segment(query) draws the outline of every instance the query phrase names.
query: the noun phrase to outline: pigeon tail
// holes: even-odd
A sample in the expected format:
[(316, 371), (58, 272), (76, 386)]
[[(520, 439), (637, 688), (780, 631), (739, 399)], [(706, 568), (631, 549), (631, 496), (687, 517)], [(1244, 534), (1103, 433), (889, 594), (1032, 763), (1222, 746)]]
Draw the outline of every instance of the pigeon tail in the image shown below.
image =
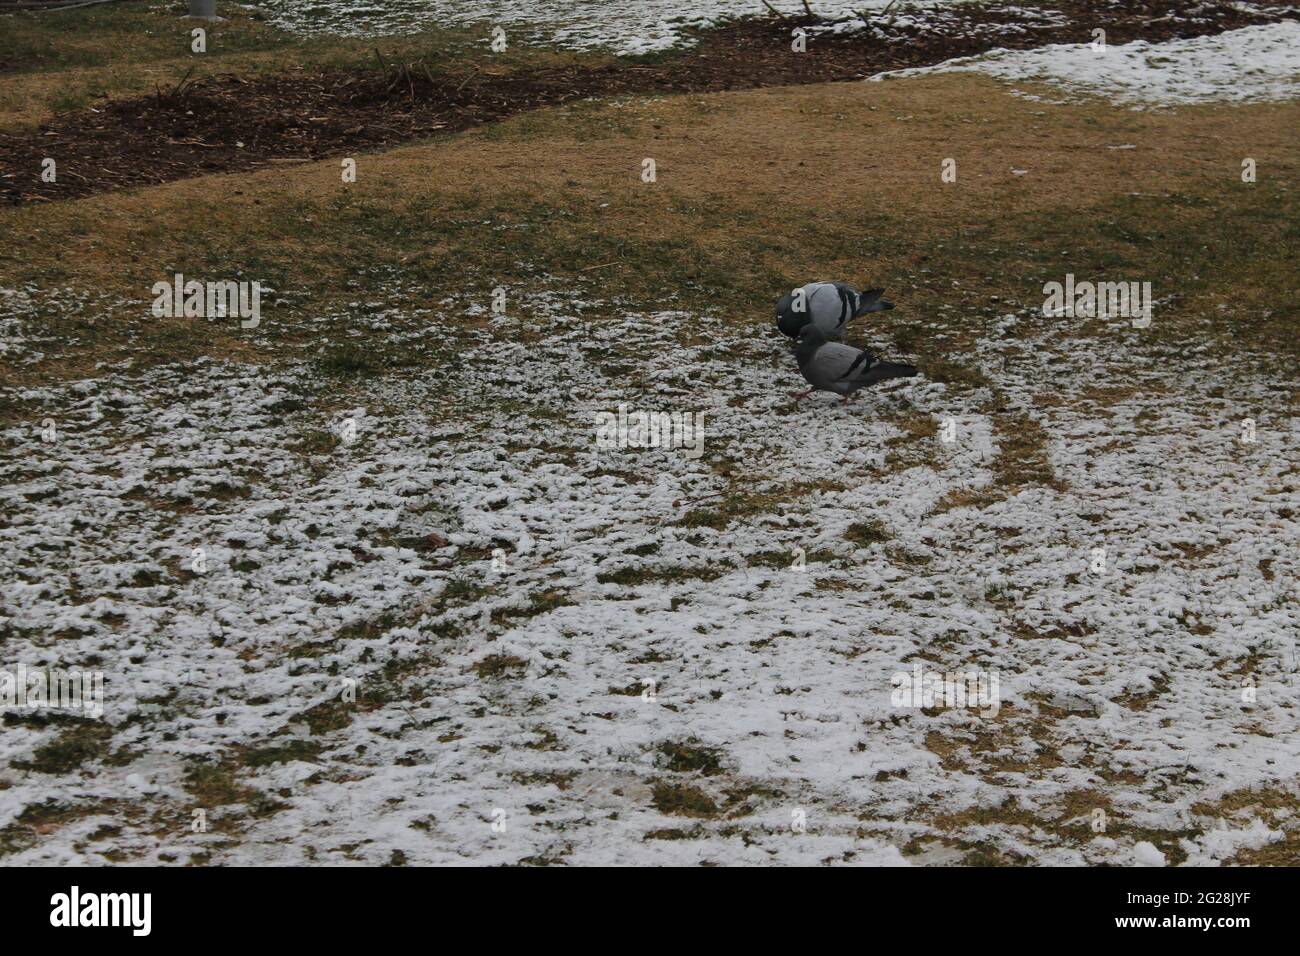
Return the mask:
[(858, 307), (853, 317), (859, 317), (868, 313), (893, 309), (895, 304), (887, 300), (881, 299), (884, 289), (868, 289), (861, 293), (858, 300)]
[(913, 377), (919, 374), (919, 370), (914, 366), (902, 363), (879, 362), (872, 366), (865, 377), (871, 383), (897, 378)]

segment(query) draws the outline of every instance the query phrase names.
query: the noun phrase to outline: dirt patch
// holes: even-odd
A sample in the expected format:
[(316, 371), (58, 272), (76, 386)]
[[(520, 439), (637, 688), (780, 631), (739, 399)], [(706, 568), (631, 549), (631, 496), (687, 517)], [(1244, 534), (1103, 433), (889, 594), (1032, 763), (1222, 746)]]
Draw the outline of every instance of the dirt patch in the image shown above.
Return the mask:
[[(877, 20), (870, 31), (820, 32), (830, 24), (812, 17), (739, 20), (705, 33), (693, 49), (658, 60), (626, 61), (599, 67), (569, 66), (511, 72), (476, 71), (465, 75), (436, 74), (425, 62), (389, 63), (377, 49), (375, 66), (368, 70), (300, 70), (250, 79), (231, 74), (187, 80), (149, 96), (109, 101), (98, 107), (67, 113), (38, 128), (0, 133), (0, 194), (8, 204), (50, 201), (216, 173), (304, 162), (470, 128), (525, 111), (585, 98), (635, 94), (704, 92), (861, 79), (883, 71), (929, 65), (998, 48), (1031, 48), (1047, 44), (1091, 41), (1094, 28), (1104, 27), (1109, 43), (1202, 36), (1297, 15), (1288, 9), (1275, 16), (1244, 11), (1224, 4), (1209, 4), (1188, 15), (1172, 0), (1145, 5), (1109, 0), (1069, 0), (1050, 6), (1031, 8), (975, 3), (928, 13), (926, 22)], [(810, 30), (806, 53), (791, 53), (791, 31), (798, 26)], [(58, 182), (43, 183), (39, 174), (46, 156), (57, 160)]]

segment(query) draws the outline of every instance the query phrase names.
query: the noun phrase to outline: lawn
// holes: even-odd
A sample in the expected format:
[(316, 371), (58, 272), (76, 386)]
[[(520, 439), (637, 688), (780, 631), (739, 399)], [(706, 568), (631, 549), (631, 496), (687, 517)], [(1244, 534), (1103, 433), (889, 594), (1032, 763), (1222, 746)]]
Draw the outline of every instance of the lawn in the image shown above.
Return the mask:
[[(0, 473), (1, 667), (63, 667), (107, 673), (104, 718), (10, 710), (0, 748), (0, 863), (544, 863), (1293, 864), (1297, 863), (1297, 495), (1297, 99), (1136, 109), (1041, 83), (937, 71), (894, 79), (586, 98), (348, 155), (0, 207)], [(180, 80), (193, 64), (174, 4), (130, 3), (2, 19), (0, 132)], [(205, 72), (373, 71), (376, 44), (392, 64), (423, 60), (438, 77), (672, 63), (673, 49), (640, 61), (530, 39), (494, 59), (486, 22), (376, 39), (291, 33), (241, 11), (220, 27)], [(779, 294), (819, 277), (885, 287), (896, 308), (855, 322), (849, 340), (922, 370), (840, 403), (790, 398), (804, 384), (771, 315)], [(260, 323), (153, 315), (153, 283), (174, 276), (263, 283)], [(1150, 281), (1154, 322), (1044, 315), (1044, 284), (1071, 274), (1092, 281)], [(704, 453), (598, 446), (594, 421), (619, 408), (704, 414)], [(900, 703), (895, 689), (914, 673), (997, 675), (996, 708)]]

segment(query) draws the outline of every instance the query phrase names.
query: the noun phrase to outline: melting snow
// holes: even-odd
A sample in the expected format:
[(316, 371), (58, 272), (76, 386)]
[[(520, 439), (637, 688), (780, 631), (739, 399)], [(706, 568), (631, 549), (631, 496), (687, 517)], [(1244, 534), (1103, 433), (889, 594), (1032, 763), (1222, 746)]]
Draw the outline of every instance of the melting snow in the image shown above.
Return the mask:
[[(576, 49), (607, 47), (620, 54), (638, 54), (667, 49), (682, 41), (690, 29), (708, 27), (729, 19), (768, 14), (759, 0), (637, 0), (633, 3), (597, 2), (575, 3), (571, 0), (335, 0), (304, 4), (296, 0), (263, 0), (257, 5), (270, 13), (273, 24), (304, 34), (326, 33), (353, 36), (391, 35), (416, 32), (431, 25), (480, 25), (506, 28), (508, 35), (521, 36), (532, 42)], [(859, 12), (882, 11), (891, 0), (864, 0), (834, 11), (819, 5), (819, 12), (844, 17), (837, 29), (854, 29), (852, 18)], [(774, 0), (774, 5), (790, 16), (803, 16), (803, 5), (789, 0)], [(951, 4), (955, 0), (915, 0), (907, 5), (916, 8)]]
[[(7, 857), (6, 863), (101, 863), (114, 850), (139, 861), (294, 862), (513, 862), (544, 857), (574, 863), (934, 862), (953, 850), (900, 855), (912, 838), (952, 837), (1049, 863), (1160, 863), (1141, 830), (1184, 831), (1197, 821), (1193, 805), (1247, 785), (1284, 785), (1298, 773), (1295, 663), (1299, 443), (1282, 387), (1240, 370), (1225, 384), (1219, 363), (1172, 356), (1117, 321), (1110, 343), (1077, 336), (1067, 320), (1014, 316), (973, 355), (1002, 402), (1042, 425), (1060, 490), (1036, 484), (980, 505), (935, 509), (950, 492), (988, 487), (1004, 437), (985, 413), (995, 391), (958, 392), (924, 379), (890, 384), (841, 407), (828, 397), (794, 406), (787, 394), (803, 387), (784, 344), (689, 313), (642, 314), (543, 296), (479, 331), (446, 374), (372, 380), (346, 408), (321, 410), (327, 393), (308, 364), (274, 371), (212, 360), (4, 394), (37, 410), (33, 421), (4, 428), (0, 472), (3, 665), (90, 667), (108, 673), (107, 740), (67, 773), (23, 768), (72, 724), (19, 719), (0, 736), (0, 832), (37, 804), (80, 810)], [(594, 417), (623, 401), (640, 410), (704, 412), (706, 454), (596, 447)], [(1000, 713), (895, 707), (890, 677), (914, 666), (999, 674)], [(1258, 823), (1183, 841), (1190, 860), (1209, 864), (1281, 836)], [(235, 787), (208, 799), (209, 832), (193, 833), (186, 770), (231, 767)], [(656, 786), (696, 786), (718, 814), (693, 819), (656, 810)], [(1062, 816), (1076, 794), (1104, 793), (1117, 827), (1104, 836)], [(1075, 835), (1004, 823), (941, 821), (1008, 802)], [(686, 741), (717, 758), (704, 773), (675, 772), (662, 746)], [(303, 443), (352, 421), (354, 441)], [(440, 325), (424, 321), (410, 342), (437, 342)], [(951, 445), (932, 433), (948, 417), (959, 425)], [(1257, 443), (1240, 441), (1241, 419), (1257, 420)], [(852, 535), (860, 522), (877, 522), (879, 541)], [(1108, 549), (1104, 573), (1090, 572), (1096, 547)], [(40, 420), (57, 422), (57, 441), (42, 441)], [(206, 573), (191, 571), (195, 547), (206, 551)], [(349, 680), (357, 703), (339, 703)]]
[(978, 72), (1014, 82), (1043, 81), (1058, 84), (1073, 92), (1095, 94), (1119, 103), (1171, 105), (1211, 100), (1248, 101), (1288, 99), (1300, 93), (1300, 21), (1282, 22), (1243, 28), (1212, 36), (1152, 43), (1140, 40), (1095, 51), (1090, 44), (1056, 44), (1030, 50), (999, 50), (977, 56), (957, 59), (936, 66), (890, 72), (869, 78), (873, 81), (939, 72)]

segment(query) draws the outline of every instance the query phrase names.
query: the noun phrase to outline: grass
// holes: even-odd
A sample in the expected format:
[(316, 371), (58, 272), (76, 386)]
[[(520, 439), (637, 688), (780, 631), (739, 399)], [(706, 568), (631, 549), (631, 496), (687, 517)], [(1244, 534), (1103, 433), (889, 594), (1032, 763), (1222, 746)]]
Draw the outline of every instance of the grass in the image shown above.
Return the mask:
[(684, 528), (709, 528), (720, 531), (725, 530), (734, 522), (743, 522), (781, 510), (787, 504), (799, 502), (820, 493), (845, 490), (844, 482), (822, 479), (794, 482), (762, 491), (757, 490), (752, 486), (756, 477), (763, 477), (749, 471), (746, 464), (724, 456), (714, 458), (715, 467), (729, 482), (727, 491), (717, 496), (708, 496), (709, 504), (690, 507), (675, 523)]
[(892, 536), (884, 524), (875, 520), (852, 523), (846, 530), (844, 537), (859, 547), (865, 547), (889, 540)]
[(1242, 848), (1231, 861), (1236, 865), (1251, 866), (1295, 866), (1300, 863), (1300, 795), (1294, 784), (1290, 786), (1246, 788), (1231, 792), (1213, 801), (1205, 801), (1194, 806), (1192, 811), (1208, 821), (1207, 829), (1246, 827), (1255, 819), (1261, 819), (1269, 828), (1283, 831), (1283, 838), (1256, 848)]
[[(0, 248), (0, 284), (70, 285), (141, 302), (160, 274), (251, 275), (292, 295), (263, 307), (263, 326), (251, 334), (233, 324), (143, 319), (144, 306), (118, 306), (93, 327), (76, 316), (51, 317), (53, 332), (76, 333), (82, 343), (18, 373), (24, 378), (83, 374), (99, 360), (123, 355), (147, 328), (150, 354), (172, 361), (208, 354), (266, 361), (300, 353), (320, 312), (371, 294), (397, 278), (434, 296), (455, 290), (485, 302), (493, 286), (524, 287), (540, 276), (582, 299), (614, 289), (640, 306), (711, 307), (720, 302), (765, 303), (776, 290), (812, 275), (839, 274), (885, 284), (900, 307), (879, 321), (917, 351), (929, 378), (965, 388), (984, 384), (965, 349), (1007, 307), (1039, 307), (1042, 283), (1070, 271), (1098, 278), (1153, 277), (1156, 295), (1177, 289), (1178, 303), (1158, 310), (1150, 333), (1173, 343), (1263, 346), (1294, 355), (1297, 308), (1286, 291), (1295, 272), (1300, 200), (1283, 183), (1296, 172), (1278, 131), (1300, 119), (1295, 104), (1239, 107), (1230, 114), (1192, 107), (1175, 114), (1132, 114), (1088, 105), (1044, 111), (996, 92), (991, 81), (969, 76), (944, 76), (872, 89), (878, 113), (922, 112), (935, 116), (946, 151), (986, 150), (967, 159), (961, 191), (937, 189), (923, 160), (936, 132), (921, 123), (887, 124), (882, 118), (834, 127), (825, 146), (863, 162), (796, 165), (814, 110), (836, 110), (860, 95), (852, 83), (641, 101), (616, 111), (597, 105), (541, 111), (491, 127), (362, 158), (359, 183), (343, 188), (334, 162), (193, 180), (131, 193), (0, 211), (0, 226), (23, 241)], [(343, 375), (372, 371), (371, 338), (359, 333), (347, 348), (322, 357), (322, 370)], [(1276, 173), (1247, 188), (1224, 173), (1243, 139)], [(1113, 151), (1078, 164), (1076, 151), (1116, 139), (1171, 144), (1158, 163), (1142, 150)], [(967, 109), (950, 104), (978, 95), (990, 106), (979, 127), (961, 122)], [(637, 160), (648, 151), (661, 157), (659, 183), (640, 183)], [(1044, 173), (1012, 182), (999, 171), (1014, 159)], [(594, 144), (581, 131), (602, 120), (620, 128)], [(765, 322), (765, 306), (729, 312), (735, 322)], [(1017, 131), (1026, 122), (1038, 127), (1038, 138), (1027, 144)], [(783, 188), (795, 170), (807, 180), (795, 194)], [(845, 219), (871, 227), (843, 229)]]
[(705, 776), (712, 776), (722, 773), (721, 757), (723, 752), (719, 749), (699, 746), (699, 742), (693, 738), (686, 741), (662, 743), (657, 749), (665, 768), (675, 772), (689, 773), (698, 772)]
[(654, 785), (652, 793), (652, 802), (654, 807), (663, 814), (700, 818), (716, 817), (720, 811), (716, 803), (703, 791), (697, 787), (685, 784), (663, 782)]
[(208, 808), (244, 802), (252, 797), (254, 791), (237, 783), (236, 767), (233, 762), (227, 760), (217, 763), (192, 761), (186, 769), (184, 777), (184, 788), (194, 798), (197, 805)]
[(36, 748), (30, 761), (13, 761), (12, 766), (17, 769), (49, 774), (67, 774), (105, 756), (112, 731), (108, 725), (88, 720), (75, 720), (55, 739)]
[(126, 809), (111, 801), (88, 801), (70, 804), (51, 799), (39, 804), (29, 804), (14, 818), (14, 822), (0, 829), (0, 858), (41, 844), (42, 839), (66, 825), (90, 816), (101, 815), (122, 816)]
[(302, 432), (293, 450), (305, 455), (321, 455), (328, 454), (337, 448), (341, 443), (341, 439), (335, 433), (322, 429), (307, 429)]
[(959, 508), (983, 508), (1012, 496), (1026, 487), (1041, 485), (1060, 491), (1066, 487), (1056, 476), (1049, 458), (1046, 433), (1042, 426), (1023, 412), (1001, 409), (991, 414), (998, 442), (997, 453), (991, 464), (994, 478), (990, 483), (978, 488), (956, 488), (935, 504), (932, 513), (937, 514)]
[(324, 375), (342, 377), (375, 374), (381, 366), (374, 353), (353, 343), (344, 343), (331, 349), (315, 363), (317, 369)]
[(315, 761), (323, 746), (313, 741), (303, 740), (291, 740), (284, 743), (249, 749), (244, 753), (244, 764), (252, 769), (292, 761)]
[[(1291, 137), (1300, 115), (1296, 103), (1134, 114), (1095, 104), (1052, 107), (1013, 98), (985, 77), (938, 76), (870, 87), (848, 84), (581, 104), (521, 116), (492, 127), (361, 157), (359, 182), (344, 189), (335, 162), (212, 177), (72, 202), (1, 210), (0, 287), (70, 285), (105, 297), (101, 322), (73, 310), (34, 318), (59, 344), (40, 363), (5, 370), (13, 385), (101, 374), (95, 364), (129, 358), (139, 367), (207, 355), (269, 364), (309, 358), (329, 395), (383, 374), (424, 375), (453, 363), (457, 335), (472, 335), (483, 320), (455, 307), (436, 315), (450, 347), (423, 352), (389, 344), (358, 321), (324, 329), (319, 316), (381, 297), (400, 279), (399, 305), (431, 305), (449, 294), (483, 304), (498, 283), (514, 291), (548, 286), (584, 299), (618, 296), (635, 308), (714, 309), (730, 323), (766, 330), (773, 292), (813, 276), (837, 275), (884, 284), (899, 308), (876, 319), (868, 334), (916, 356), (928, 378), (965, 392), (984, 389), (998, 447), (989, 488), (955, 491), (939, 508), (987, 504), (1027, 486), (1060, 487), (1046, 453), (1049, 438), (1025, 410), (1008, 407), (968, 353), (1003, 312), (1041, 305), (1041, 283), (1070, 271), (1096, 279), (1152, 279), (1157, 297), (1178, 292), (1147, 333), (1173, 349), (1258, 347), (1284, 367), (1296, 359), (1294, 281), (1300, 224)], [(185, 31), (169, 26), (122, 44), (155, 5), (133, 2), (90, 9), (84, 31), (41, 35), (32, 16), (5, 18), (0, 50), (9, 98), (0, 122), (30, 119), (103, 89), (133, 89), (185, 71), (192, 57), (172, 48)], [(284, 292), (252, 334), (230, 324), (144, 319), (143, 301), (152, 282), (175, 270), (198, 276), (250, 275)], [(1050, 775), (1063, 765), (1046, 708), (1032, 729), (976, 734), (973, 743), (932, 734), (925, 741), (949, 773)], [(942, 815), (933, 821), (970, 864), (1017, 861), (971, 834), (993, 825), (1037, 829), (1074, 846), (1093, 838), (1077, 818), (1105, 799), (1090, 793), (1043, 815), (1010, 804)], [(185, 789), (200, 807), (248, 804), (254, 813), (274, 812), (275, 803), (240, 782), (242, 773), (292, 760), (321, 760), (322, 743), (279, 736), (267, 744), (187, 767)], [(208, 68), (273, 69), (372, 55), (353, 41), (293, 42), (242, 13), (216, 39)], [(685, 506), (679, 524), (706, 536), (824, 489), (799, 484), (767, 491), (761, 462), (729, 459), (725, 494)], [(69, 774), (111, 758), (102, 728), (69, 724), (16, 769)], [(725, 753), (688, 738), (654, 748), (660, 771), (709, 779), (724, 773)], [(652, 784), (652, 805), (664, 814), (705, 819), (731, 811), (703, 789), (678, 778)], [(725, 565), (647, 565), (600, 570), (597, 581), (627, 587), (710, 579), (726, 572)], [(1247, 792), (1197, 812), (1243, 819), (1256, 812), (1281, 826), (1294, 815), (1294, 795)], [(362, 708), (331, 699), (296, 716), (316, 737), (346, 728)], [(564, 590), (538, 590), (492, 616), (502, 626), (565, 606)], [(23, 847), (62, 811), (40, 808), (0, 832), (0, 850)], [(511, 654), (491, 654), (471, 668), (483, 682), (519, 680), (529, 662)], [(924, 450), (936, 440), (933, 418), (905, 415), (891, 444)], [(409, 52), (423, 44), (450, 69), (465, 69), (449, 33), (391, 41)], [(1109, 834), (1152, 841), (1177, 862), (1177, 839), (1203, 831), (1146, 831), (1117, 820)], [(468, 577), (450, 579), (437, 603), (444, 609), (479, 600), (493, 590)], [(328, 455), (339, 439), (322, 427), (303, 427), (294, 448), (303, 455)], [(1237, 863), (1295, 861), (1294, 828), (1283, 842), (1239, 854)], [(342, 629), (334, 639), (379, 638), (406, 618), (383, 616)], [(863, 519), (844, 534), (859, 548), (890, 541), (888, 527)], [(1247, 188), (1234, 176), (1243, 142), (1260, 161), (1261, 182)], [(960, 187), (939, 188), (937, 156), (960, 158)], [(794, 555), (767, 550), (747, 556), (750, 564), (788, 568)], [(400, 688), (395, 672), (362, 696), (366, 708)], [(1104, 324), (1080, 324), (1103, 360), (1111, 339)], [(636, 176), (645, 154), (659, 160), (659, 182), (648, 188)], [(1137, 711), (1168, 690), (1157, 681), (1153, 692), (1123, 700)], [(552, 749), (559, 738), (539, 724), (534, 749)], [(863, 121), (824, 126), (825, 115), (850, 111)], [(836, 553), (819, 550), (807, 562), (831, 563)], [(291, 655), (302, 663), (324, 652), (315, 648)], [(659, 546), (647, 543), (631, 553), (648, 559)], [(1011, 164), (1032, 169), (1026, 178), (1006, 175)], [(1142, 144), (1137, 150), (1105, 150), (1118, 141)], [(656, 652), (632, 663), (668, 662)], [(640, 694), (636, 682), (609, 693)], [(524, 49), (519, 64), (545, 56)], [(661, 830), (650, 839), (695, 831)]]
[(999, 444), (998, 455), (993, 465), (998, 485), (1004, 492), (1012, 492), (1024, 486), (1038, 484), (1050, 486), (1059, 490), (1063, 487), (1054, 474), (1047, 452), (1047, 436), (1041, 425), (1024, 413), (1006, 413), (994, 417)]
[(598, 583), (610, 583), (628, 587), (633, 587), (652, 584), (674, 584), (693, 580), (708, 581), (715, 580), (726, 573), (728, 569), (705, 566), (688, 567), (682, 566), (651, 568), (628, 566), (614, 571), (600, 572), (597, 576)]
[(573, 603), (563, 592), (553, 591), (540, 591), (530, 594), (526, 605), (522, 607), (498, 608), (491, 613), (491, 620), (495, 623), (502, 624), (512, 619), (533, 617)]
[(0, 63), (6, 73), (52, 72), (73, 68), (99, 67), (114, 64), (165, 61), (181, 55), (200, 56), (191, 52), (191, 30), (200, 25), (207, 30), (209, 55), (218, 58), (229, 54), (266, 50), (288, 45), (292, 38), (264, 23), (256, 12), (232, 5), (222, 9), (223, 23), (200, 24), (185, 17), (185, 3), (150, 0), (131, 0), (71, 11), (21, 12), (6, 16), (0, 38)]
[(497, 680), (520, 677), (527, 668), (529, 662), (516, 656), (492, 654), (485, 657), (476, 664), (474, 668), (475, 672), (480, 679)]
[[(391, 63), (424, 60), (432, 71), (459, 74), (481, 67), (504, 70), (586, 61), (601, 62), (608, 58), (549, 50), (515, 41), (500, 55), (489, 49), (490, 26), (446, 28), (429, 26), (412, 35), (377, 39), (297, 36), (266, 23), (259, 12), (231, 4), (220, 9), (225, 22), (200, 24), (185, 18), (185, 3), (153, 0), (122, 0), (79, 10), (5, 14), (0, 21), (0, 75), (6, 78), (0, 93), (0, 127), (36, 123), (62, 111), (82, 108), (107, 95), (118, 97), (144, 94), (175, 85), (192, 68), (195, 78), (229, 71), (249, 75), (295, 69), (344, 68), (375, 65), (377, 47)], [(193, 53), (191, 31), (200, 25), (206, 30), (206, 53)]]
[[(1184, 829), (1161, 829), (1137, 826), (1128, 822), (1110, 808), (1108, 799), (1104, 793), (1084, 792), (1085, 809), (1068, 802), (1057, 816), (1022, 809), (1013, 798), (1007, 798), (1000, 806), (975, 808), (938, 817), (933, 821), (940, 830), (956, 835), (969, 832), (975, 833), (990, 827), (1011, 827), (1026, 833), (1043, 832), (1062, 844), (1081, 848), (1096, 839), (1120, 839), (1127, 843), (1149, 842), (1162, 852), (1170, 865), (1177, 866), (1189, 857), (1181, 842), (1199, 837), (1204, 831), (1195, 825)], [(962, 865), (997, 866), (1027, 862), (1022, 858), (1006, 857), (1003, 850), (986, 842), (940, 837), (938, 841), (966, 850)], [(1107, 813), (1104, 832), (1097, 833), (1091, 829), (1088, 815), (1095, 806)], [(935, 838), (926, 838), (910, 846), (910, 852), (916, 853), (925, 842)]]

